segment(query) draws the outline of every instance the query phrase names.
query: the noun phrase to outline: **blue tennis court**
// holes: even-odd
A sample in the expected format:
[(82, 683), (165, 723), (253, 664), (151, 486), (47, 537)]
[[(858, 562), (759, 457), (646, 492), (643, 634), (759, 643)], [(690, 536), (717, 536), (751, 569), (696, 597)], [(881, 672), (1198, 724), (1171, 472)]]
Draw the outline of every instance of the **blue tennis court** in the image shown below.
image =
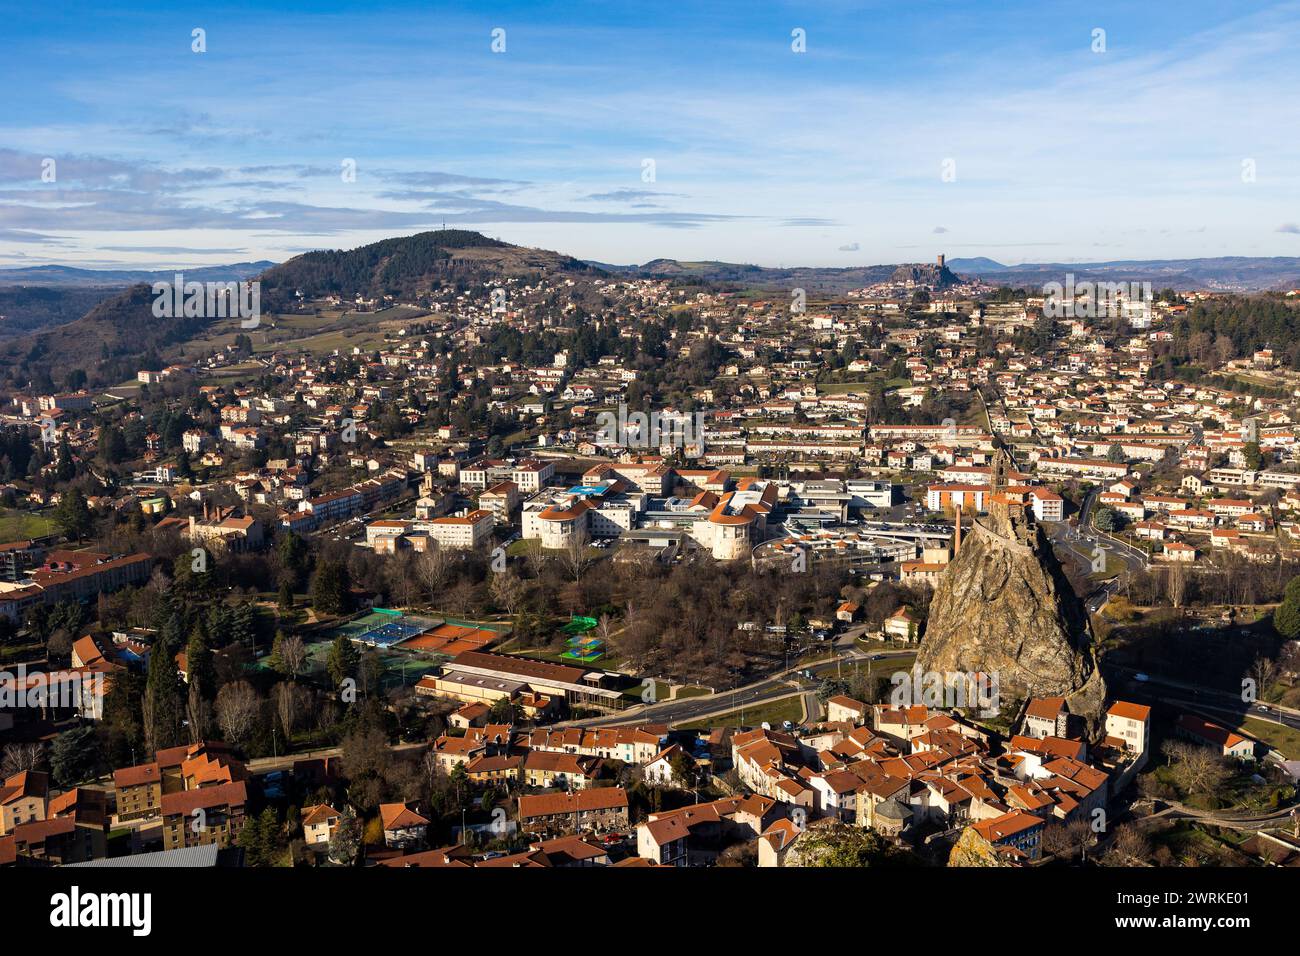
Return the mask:
[(399, 642), (418, 635), (425, 630), (425, 626), (400, 622), (389, 622), (357, 635), (354, 640), (376, 646), (390, 646)]
[(440, 621), (402, 615), (397, 612), (378, 609), (338, 629), (353, 641), (375, 647), (387, 648), (422, 634), (438, 625)]

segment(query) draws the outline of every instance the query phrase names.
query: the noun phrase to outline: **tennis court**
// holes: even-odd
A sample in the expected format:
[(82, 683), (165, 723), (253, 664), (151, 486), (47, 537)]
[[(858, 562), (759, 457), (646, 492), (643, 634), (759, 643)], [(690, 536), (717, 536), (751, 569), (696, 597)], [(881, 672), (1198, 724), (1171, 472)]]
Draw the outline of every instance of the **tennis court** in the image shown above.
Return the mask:
[(381, 690), (387, 691), (399, 686), (412, 686), (424, 676), (439, 670), (438, 665), (433, 661), (395, 652), (381, 651), (379, 656), (382, 669), (380, 680)]
[[(369, 653), (376, 653), (381, 667), (380, 688), (385, 691), (401, 686), (412, 686), (422, 677), (437, 670), (439, 666), (438, 659), (405, 653), (400, 650), (379, 647)], [(327, 663), (333, 640), (327, 640), (308, 645), (307, 675), (322, 681), (328, 681)]]
[(387, 648), (421, 635), (441, 625), (441, 620), (421, 618), (385, 609), (377, 609), (336, 629), (336, 633), (346, 636), (356, 642), (375, 647)]
[(401, 645), (402, 649), (440, 654), (454, 657), (462, 652), (484, 650), (502, 637), (501, 633), (469, 625), (445, 622), (432, 629), (405, 641)]

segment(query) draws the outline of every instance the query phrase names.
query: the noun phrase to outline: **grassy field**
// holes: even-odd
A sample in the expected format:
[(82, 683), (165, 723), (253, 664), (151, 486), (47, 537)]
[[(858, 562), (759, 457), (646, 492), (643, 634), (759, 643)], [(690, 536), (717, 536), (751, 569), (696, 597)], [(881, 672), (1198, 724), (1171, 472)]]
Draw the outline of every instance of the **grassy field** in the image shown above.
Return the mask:
[(740, 726), (757, 727), (765, 722), (770, 724), (773, 728), (780, 729), (784, 721), (798, 722), (802, 719), (803, 711), (800, 694), (722, 714), (717, 716), (678, 725), (681, 729), (698, 730), (724, 726)]
[(819, 394), (838, 395), (853, 392), (866, 395), (873, 386), (883, 385), (886, 389), (893, 389), (907, 387), (912, 385), (911, 379), (905, 378), (886, 379), (883, 372), (870, 373), (862, 380), (835, 382), (826, 382), (818, 383), (817, 387)]
[(1300, 758), (1300, 731), (1266, 720), (1254, 718), (1247, 718), (1236, 729), (1241, 733), (1262, 741), (1275, 749), (1288, 759)]
[(243, 330), (237, 319), (214, 322), (206, 334), (195, 342), (205, 347), (216, 348), (231, 344), (238, 334), (249, 334), (256, 355), (284, 348), (301, 349), (320, 354), (338, 349), (349, 353), (354, 346), (367, 351), (383, 343), (385, 332), (379, 326), (385, 322), (399, 326), (403, 317), (416, 317), (418, 310), (391, 309), (380, 313), (361, 314), (324, 309), (319, 315), (312, 313), (271, 314), (264, 316), (260, 326), (253, 330)]
[(1123, 570), (1125, 566), (1123, 562), (1109, 551), (1103, 551), (1103, 555), (1105, 563), (1105, 571), (1090, 573), (1089, 580), (1099, 583), (1113, 579)]
[[(851, 667), (845, 666), (844, 671), (845, 675), (861, 673), (871, 673), (887, 676), (899, 671), (907, 671), (914, 665), (916, 657), (916, 651), (869, 662), (855, 661)], [(881, 642), (872, 640), (866, 641), (860, 639), (856, 642), (859, 648), (867, 652), (878, 653), (889, 650), (888, 645), (882, 649)]]
[(871, 387), (872, 381), (857, 381), (855, 382), (834, 382), (822, 383), (817, 386), (819, 394), (830, 395), (840, 395), (854, 392), (865, 395)]
[[(624, 698), (632, 703), (650, 703), (668, 700), (670, 696), (670, 683), (646, 677), (641, 684), (626, 689), (623, 693)], [(645, 693), (648, 686), (647, 681), (654, 687), (653, 697), (646, 698)]]
[(52, 519), (38, 514), (13, 510), (0, 510), (0, 542), (6, 542), (31, 539), (57, 533), (58, 527)]
[(43, 655), (45, 649), (43, 643), (10, 644), (0, 648), (0, 664), (6, 664), (10, 661), (20, 661), (38, 658)]
[[(617, 654), (608, 649), (605, 655), (591, 663), (587, 664), (573, 658), (565, 657), (564, 653), (568, 650), (567, 646), (552, 648), (510, 648), (508, 645), (497, 649), (502, 652), (570, 666), (598, 668), (604, 670), (618, 670), (621, 662)], [(657, 699), (666, 699), (669, 684), (663, 683), (657, 687), (657, 694), (662, 693)], [(640, 700), (641, 688), (639, 685), (633, 693)]]
[(269, 352), (288, 347), (306, 351), (316, 354), (324, 354), (337, 350), (347, 354), (355, 347), (368, 351), (382, 346), (385, 341), (384, 333), (372, 327), (354, 329), (336, 329), (300, 338), (255, 342), (254, 353)]

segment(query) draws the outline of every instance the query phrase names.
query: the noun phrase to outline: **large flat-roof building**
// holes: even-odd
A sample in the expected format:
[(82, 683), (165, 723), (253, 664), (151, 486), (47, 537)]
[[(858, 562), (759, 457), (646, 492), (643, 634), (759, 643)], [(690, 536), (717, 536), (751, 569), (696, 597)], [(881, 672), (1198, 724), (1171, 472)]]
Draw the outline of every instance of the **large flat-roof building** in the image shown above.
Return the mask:
[(607, 686), (612, 676), (602, 671), (503, 654), (480, 651), (465, 651), (451, 660), (440, 675), (422, 678), (421, 693), (471, 702), (490, 702), (528, 692), (564, 700), (572, 707), (592, 707), (608, 710), (621, 709), (627, 704), (621, 691)]

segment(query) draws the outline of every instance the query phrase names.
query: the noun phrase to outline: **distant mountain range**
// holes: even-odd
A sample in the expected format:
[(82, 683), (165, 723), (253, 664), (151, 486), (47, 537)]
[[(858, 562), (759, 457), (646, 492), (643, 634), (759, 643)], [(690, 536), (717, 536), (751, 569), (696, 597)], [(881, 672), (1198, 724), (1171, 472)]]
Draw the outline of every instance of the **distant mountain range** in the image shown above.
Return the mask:
[[(470, 231), (441, 230), (385, 240), (349, 250), (322, 250), (299, 255), (281, 264), (251, 263), (205, 270), (171, 270), (164, 272), (93, 272), (89, 270), (43, 271), (49, 277), (89, 281), (84, 274), (127, 278), (126, 288), (101, 300), (76, 320), (0, 341), (0, 365), (25, 363), (30, 371), (45, 370), (58, 382), (69, 369), (85, 369), (94, 384), (120, 380), (135, 373), (143, 356), (152, 351), (169, 356), (178, 354), (186, 342), (203, 333), (212, 320), (196, 317), (159, 320), (152, 313), (151, 281), (171, 281), (176, 271), (182, 271), (187, 281), (230, 281), (255, 278), (261, 282), (261, 309), (271, 313), (295, 303), (299, 290), (307, 300), (335, 295), (348, 302), (356, 296), (375, 299), (389, 294), (401, 300), (436, 286), (466, 290), (503, 276), (533, 277), (548, 274), (594, 278), (605, 274), (587, 263), (555, 252), (511, 245)], [(67, 296), (79, 287), (73, 286), (50, 290)], [(36, 270), (11, 270), (30, 274)]]
[[(794, 279), (808, 280), (808, 287), (827, 292), (851, 289), (889, 280), (902, 268), (925, 269), (929, 266), (889, 264), (843, 267), (766, 267), (713, 260), (689, 261), (661, 258), (631, 266), (579, 259), (553, 252), (512, 245), (463, 230), (445, 230), (373, 243), (355, 250), (309, 252), (284, 262), (282, 273), (264, 276), (264, 281), (277, 278), (339, 292), (361, 277), (351, 270), (370, 268), (373, 273), (357, 292), (374, 292), (387, 281), (408, 273), (423, 277), (440, 272), (448, 274), (477, 271), (476, 265), (517, 272), (567, 270), (591, 274), (593, 270), (616, 274), (773, 288), (790, 286)], [(1205, 288), (1246, 291), (1285, 290), (1300, 286), (1300, 257), (1224, 257), (1178, 260), (1121, 260), (1081, 263), (1029, 263), (1009, 266), (986, 257), (948, 259), (950, 274), (977, 276), (990, 282), (1034, 285), (1072, 273), (1077, 277), (1105, 277), (1113, 281), (1136, 279), (1182, 289)], [(0, 269), (0, 287), (80, 288), (101, 287), (121, 288), (137, 282), (170, 281), (177, 271), (196, 281), (245, 280), (276, 269), (277, 263), (265, 260), (214, 266), (163, 270), (98, 270), (56, 265)]]
[(95, 270), (56, 265), (16, 268), (0, 268), (0, 287), (11, 286), (54, 288), (75, 287), (109, 287), (120, 288), (137, 282), (171, 281), (177, 272), (183, 272), (187, 278), (197, 281), (239, 281), (253, 277), (274, 266), (274, 262), (264, 260), (225, 265), (165, 270)]
[(769, 291), (780, 291), (798, 288), (824, 294), (838, 294), (889, 280), (897, 268), (894, 264), (840, 268), (806, 267), (776, 268), (716, 261), (682, 261), (671, 259), (655, 259), (641, 265), (615, 265), (592, 261), (587, 264), (607, 272), (635, 277), (718, 284)]
[(349, 250), (316, 251), (303, 254), (266, 270), (261, 276), (263, 303), (276, 307), (300, 290), (307, 299), (328, 295), (378, 297), (385, 295), (408, 297), (435, 284), (467, 287), (502, 276), (525, 276), (555, 273), (596, 276), (600, 270), (575, 258), (545, 250), (516, 246), (466, 230), (441, 230), (385, 240)]
[[(294, 302), (299, 291), (308, 299), (327, 296), (406, 299), (435, 287), (467, 290), (502, 276), (531, 277), (554, 274), (586, 281), (612, 275), (645, 277), (779, 293), (802, 287), (811, 293), (836, 294), (886, 281), (914, 280), (941, 288), (975, 275), (995, 284), (1035, 288), (1073, 273), (1077, 280), (1149, 281), (1157, 288), (1253, 291), (1300, 287), (1300, 259), (1233, 257), (1185, 260), (1137, 260), (1091, 263), (1047, 263), (1010, 266), (985, 258), (951, 260), (946, 268), (931, 263), (833, 268), (810, 267), (774, 268), (723, 262), (656, 259), (641, 265), (617, 265), (581, 260), (552, 251), (516, 246), (466, 230), (442, 230), (379, 241), (355, 249), (308, 252), (282, 263), (252, 262), (183, 270), (186, 279), (204, 281), (261, 280), (263, 311), (276, 311)], [(170, 281), (177, 270), (93, 270), (56, 266), (0, 270), (0, 368), (9, 363), (55, 374), (79, 368), (101, 381), (133, 373), (141, 356), (149, 352), (178, 353), (187, 341), (203, 332), (210, 320), (200, 318), (160, 321), (152, 315), (149, 282)], [(588, 282), (577, 281), (571, 293), (577, 299), (593, 293)]]
[(1067, 272), (1079, 280), (1130, 281), (1149, 281), (1156, 289), (1169, 287), (1183, 292), (1194, 289), (1243, 292), (1282, 291), (1300, 287), (1300, 257), (1226, 257), (1174, 260), (1121, 260), (1085, 263), (1033, 263), (1007, 266), (986, 257), (948, 260), (949, 267), (959, 273), (978, 276), (989, 282), (1017, 286), (1041, 287), (1045, 282), (1060, 281)]
[(5, 269), (0, 269), (0, 339), (36, 332), (68, 324), (84, 316), (95, 306), (135, 283), (172, 282), (177, 271), (194, 281), (242, 281), (257, 275), (275, 265), (268, 260), (207, 267), (163, 271), (143, 270), (96, 270), (54, 265)]
[[(1229, 257), (1180, 260), (1131, 260), (1085, 263), (1036, 263), (1008, 266), (986, 257), (947, 260), (948, 274), (932, 284), (941, 288), (962, 276), (977, 277), (994, 284), (1040, 289), (1046, 282), (1059, 281), (1069, 272), (1078, 280), (1151, 282), (1154, 288), (1171, 287), (1180, 291), (1197, 289), (1249, 292), (1284, 290), (1300, 287), (1300, 258), (1280, 257), (1269, 258)], [(921, 270), (917, 281), (932, 281), (938, 278), (933, 265), (881, 265), (842, 267), (791, 267), (773, 268), (716, 261), (684, 261), (657, 258), (641, 265), (615, 265), (598, 262), (589, 263), (607, 272), (644, 277), (720, 283), (772, 291), (797, 287), (832, 295), (901, 277), (901, 269)]]

